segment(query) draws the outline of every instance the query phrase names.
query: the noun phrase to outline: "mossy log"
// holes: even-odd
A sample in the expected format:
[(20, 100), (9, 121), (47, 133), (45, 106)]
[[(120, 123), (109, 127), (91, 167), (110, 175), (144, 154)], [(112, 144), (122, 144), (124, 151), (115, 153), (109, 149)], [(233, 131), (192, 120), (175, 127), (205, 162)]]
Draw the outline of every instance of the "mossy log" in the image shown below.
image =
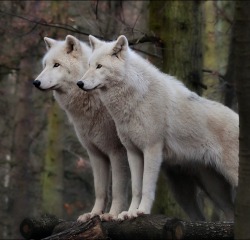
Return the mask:
[(168, 218), (163, 215), (144, 215), (132, 220), (126, 220), (121, 222), (117, 221), (109, 222), (101, 222), (100, 218), (97, 216), (85, 223), (63, 221), (51, 216), (51, 220), (50, 222), (47, 215), (45, 221), (43, 218), (35, 220), (33, 219), (26, 219), (21, 223), (20, 230), (22, 235), (27, 239), (61, 240), (62, 239), (90, 240), (99, 239), (125, 240), (142, 239), (146, 240), (149, 239), (153, 240), (174, 239), (225, 239), (227, 240), (234, 239), (233, 222), (188, 222), (177, 219)]

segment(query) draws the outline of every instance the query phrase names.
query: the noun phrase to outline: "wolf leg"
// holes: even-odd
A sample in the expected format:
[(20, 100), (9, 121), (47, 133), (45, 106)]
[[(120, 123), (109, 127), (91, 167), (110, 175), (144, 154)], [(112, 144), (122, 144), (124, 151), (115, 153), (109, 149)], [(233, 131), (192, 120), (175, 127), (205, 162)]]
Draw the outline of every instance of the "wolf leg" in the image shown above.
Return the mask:
[(162, 161), (162, 149), (163, 147), (161, 142), (149, 147), (147, 147), (144, 151), (144, 167), (143, 178), (142, 197), (141, 202), (138, 209), (132, 213), (135, 217), (142, 214), (150, 214), (152, 205), (155, 197), (156, 185), (161, 165)]
[(126, 209), (127, 205), (127, 191), (129, 179), (129, 168), (127, 158), (126, 149), (121, 149), (123, 150), (117, 151), (115, 152), (110, 155), (110, 160), (112, 172), (112, 202), (111, 207), (109, 213), (104, 213), (101, 217), (102, 220), (107, 221), (113, 220), (117, 219), (119, 213)]
[(84, 222), (89, 220), (91, 218), (96, 215), (101, 215), (103, 212), (105, 208), (106, 201), (107, 195), (107, 191), (109, 176), (109, 161), (107, 157), (97, 149), (91, 149), (93, 150), (88, 150), (88, 152), (91, 164), (93, 171), (94, 179), (95, 197), (96, 197), (94, 206), (91, 212), (83, 214), (78, 217), (78, 221)]
[(132, 218), (134, 217), (133, 214), (138, 208), (141, 200), (142, 194), (142, 188), (143, 168), (143, 156), (141, 152), (138, 151), (140, 150), (134, 149), (127, 149), (127, 153), (129, 165), (131, 173), (132, 189), (132, 200), (128, 211), (123, 212), (118, 215), (118, 219), (121, 220)]

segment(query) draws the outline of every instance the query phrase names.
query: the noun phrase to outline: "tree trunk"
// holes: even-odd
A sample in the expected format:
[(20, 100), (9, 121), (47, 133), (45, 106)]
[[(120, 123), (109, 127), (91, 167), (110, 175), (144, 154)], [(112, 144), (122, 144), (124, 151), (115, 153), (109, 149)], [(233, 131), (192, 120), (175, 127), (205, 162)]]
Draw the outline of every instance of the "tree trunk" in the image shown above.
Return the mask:
[(213, 3), (216, 7), (215, 9), (217, 14), (216, 31), (216, 39), (217, 45), (215, 58), (218, 60), (216, 60), (217, 68), (219, 73), (225, 77), (220, 83), (222, 92), (222, 102), (227, 106), (232, 109), (237, 110), (237, 103), (236, 99), (235, 86), (235, 77), (234, 73), (235, 55), (234, 57), (235, 52), (234, 45), (232, 42), (232, 24), (235, 6), (235, 1), (218, 1)]
[(236, 3), (233, 39), (235, 46), (235, 60), (236, 90), (239, 106), (240, 127), (239, 146), (239, 183), (237, 191), (235, 219), (235, 235), (236, 239), (250, 239), (250, 163), (250, 123), (249, 119), (250, 115), (250, 66), (249, 68), (250, 60), (250, 53), (249, 49), (250, 43), (250, 3), (249, 1), (237, 1)]
[[(161, 39), (161, 46), (156, 46), (155, 50), (160, 48), (162, 57), (161, 68), (163, 72), (175, 76), (186, 84), (190, 89), (195, 91), (201, 95), (203, 86), (202, 81), (202, 57), (201, 34), (201, 3), (197, 1), (150, 1), (150, 8), (149, 23), (151, 31), (153, 31), (155, 35)], [(165, 214), (169, 216), (178, 216), (182, 218), (187, 217), (180, 207), (176, 203), (166, 184), (166, 180), (161, 172), (158, 183), (156, 198), (153, 208), (153, 213), (158, 213)], [(157, 64), (154, 62), (159, 67), (159, 63)]]
[[(29, 69), (32, 69), (28, 56), (27, 58), (22, 59), (20, 63), (20, 69), (22, 69), (18, 75), (16, 95), (17, 96), (15, 108), (16, 108), (15, 122), (13, 140), (13, 145), (11, 159), (10, 180), (10, 184), (9, 201), (12, 205), (9, 214), (12, 218), (11, 223), (11, 232), (15, 235), (12, 235), (13, 238), (17, 238), (17, 234), (18, 232), (17, 227), (23, 217), (27, 214), (26, 207), (29, 206), (32, 210), (32, 189), (30, 184), (33, 182), (32, 173), (32, 166), (29, 154), (29, 148), (28, 143), (30, 139), (30, 134), (32, 126), (29, 116), (31, 115), (30, 108), (31, 103), (30, 101), (31, 89), (32, 85), (30, 81), (31, 79), (31, 74)], [(13, 220), (13, 215), (15, 217)]]
[(218, 76), (219, 71), (217, 63), (217, 59), (219, 59), (217, 53), (216, 28), (215, 26), (216, 22), (217, 17), (218, 19), (217, 13), (215, 7), (215, 1), (207, 1), (203, 3), (203, 17), (204, 19), (203, 38), (204, 39), (203, 46), (204, 55), (203, 60), (203, 68), (205, 72), (203, 75), (203, 82), (208, 88), (203, 92), (203, 96), (220, 102), (221, 98), (220, 84)]
[(151, 29), (158, 35), (159, 35), (163, 42), (163, 71), (171, 75), (175, 76), (186, 84), (190, 89), (195, 91), (199, 94), (201, 94), (202, 90), (205, 86), (202, 83), (202, 56), (201, 33), (201, 1), (151, 1), (150, 4), (151, 13), (150, 24)]
[(235, 88), (236, 77), (235, 66), (235, 60), (236, 62), (235, 55), (235, 45), (232, 40), (231, 42), (229, 52), (227, 68), (227, 70), (224, 77), (225, 78), (224, 91), (224, 105), (235, 110), (235, 111), (239, 110), (237, 108), (237, 104)]
[(43, 210), (52, 214), (56, 214), (58, 216), (62, 217), (62, 209), (63, 203), (62, 197), (63, 181), (62, 177), (63, 173), (63, 165), (60, 152), (61, 140), (61, 136), (59, 111), (61, 111), (58, 106), (57, 102), (53, 101), (49, 112), (48, 121), (48, 137), (45, 156), (44, 170), (42, 182), (43, 194)]
[[(62, 151), (63, 133), (64, 129), (62, 129), (61, 117), (62, 111), (59, 106), (57, 102), (53, 99), (52, 105), (50, 107), (48, 115), (47, 144), (45, 150), (44, 171), (42, 177), (42, 207), (44, 212), (57, 215), (57, 216), (62, 217), (63, 211), (63, 170)], [(67, 23), (68, 13), (65, 9), (69, 6), (67, 2), (63, 4), (59, 2), (55, 1), (51, 1), (50, 4), (51, 11), (53, 12), (54, 20), (56, 22)], [(56, 28), (50, 33), (53, 38), (58, 38)], [(48, 93), (52, 95), (52, 92)]]
[[(38, 202), (36, 193), (38, 184), (38, 180), (34, 170), (33, 160), (31, 157), (31, 151), (30, 146), (31, 138), (35, 124), (33, 112), (32, 91), (33, 87), (32, 84), (33, 76), (36, 63), (34, 59), (39, 53), (37, 46), (37, 34), (34, 41), (32, 33), (25, 39), (26, 34), (20, 35), (21, 28), (24, 32), (28, 30), (27, 25), (7, 15), (2, 15), (1, 18), (5, 18), (4, 24), (2, 20), (3, 29), (1, 31), (1, 36), (4, 40), (5, 44), (1, 51), (1, 64), (5, 64), (3, 60), (7, 61), (7, 66), (16, 70), (14, 75), (13, 73), (8, 75), (6, 87), (8, 94), (5, 95), (8, 109), (8, 113), (2, 117), (7, 119), (4, 127), (8, 132), (7, 137), (1, 136), (4, 140), (0, 142), (5, 144), (5, 156), (6, 160), (5, 165), (4, 187), (5, 191), (1, 197), (4, 197), (4, 204), (1, 205), (1, 210), (7, 218), (1, 218), (0, 227), (0, 239), (16, 239), (20, 237), (18, 226), (22, 218), (27, 215), (27, 206), (29, 206), (29, 212), (33, 213), (34, 207)], [(10, 13), (19, 15), (21, 11), (23, 16), (28, 12), (32, 12), (36, 15), (36, 10), (32, 3), (16, 2), (1, 3), (1, 11), (12, 12)], [(9, 31), (2, 31), (5, 27)]]

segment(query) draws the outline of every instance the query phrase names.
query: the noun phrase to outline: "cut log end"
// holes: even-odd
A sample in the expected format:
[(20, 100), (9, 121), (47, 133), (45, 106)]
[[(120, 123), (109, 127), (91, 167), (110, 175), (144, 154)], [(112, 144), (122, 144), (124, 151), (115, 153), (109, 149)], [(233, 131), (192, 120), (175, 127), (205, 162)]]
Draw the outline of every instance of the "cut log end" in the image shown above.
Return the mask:
[(20, 232), (25, 239), (40, 239), (44, 237), (46, 237), (52, 234), (54, 227), (60, 223), (62, 221), (52, 215), (45, 214), (39, 219), (27, 218), (22, 221), (20, 225)]

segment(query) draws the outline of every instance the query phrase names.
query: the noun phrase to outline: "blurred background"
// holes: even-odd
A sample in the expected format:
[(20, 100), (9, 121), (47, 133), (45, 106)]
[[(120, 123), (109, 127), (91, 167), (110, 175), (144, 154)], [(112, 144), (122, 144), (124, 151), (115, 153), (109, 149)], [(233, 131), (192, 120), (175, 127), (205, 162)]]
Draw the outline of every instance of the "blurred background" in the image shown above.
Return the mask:
[[(237, 104), (235, 98), (233, 64), (233, 44), (231, 44), (231, 34), (234, 17), (234, 1), (116, 1), (0, 1), (0, 78), (0, 135), (1, 139), (0, 148), (0, 239), (15, 239), (19, 237), (19, 224), (25, 217), (35, 217), (45, 213), (50, 213), (66, 220), (75, 220), (80, 214), (91, 210), (94, 200), (93, 179), (91, 169), (86, 152), (77, 140), (73, 127), (69, 123), (65, 113), (61, 110), (53, 98), (52, 92), (42, 92), (33, 87), (32, 82), (42, 69), (41, 59), (46, 52), (45, 44), (43, 40), (45, 36), (52, 38), (65, 40), (66, 35), (70, 34), (87, 43), (89, 34), (105, 40), (114, 40), (121, 34), (126, 35), (132, 48), (155, 65), (162, 71), (175, 76), (200, 95), (220, 102), (237, 111)], [(161, 173), (158, 183), (157, 196), (153, 209), (153, 214), (162, 214), (183, 219), (188, 218), (175, 202), (167, 185), (167, 178)], [(206, 196), (201, 193), (201, 200), (208, 218), (212, 220), (223, 220), (223, 214), (213, 207)]]

